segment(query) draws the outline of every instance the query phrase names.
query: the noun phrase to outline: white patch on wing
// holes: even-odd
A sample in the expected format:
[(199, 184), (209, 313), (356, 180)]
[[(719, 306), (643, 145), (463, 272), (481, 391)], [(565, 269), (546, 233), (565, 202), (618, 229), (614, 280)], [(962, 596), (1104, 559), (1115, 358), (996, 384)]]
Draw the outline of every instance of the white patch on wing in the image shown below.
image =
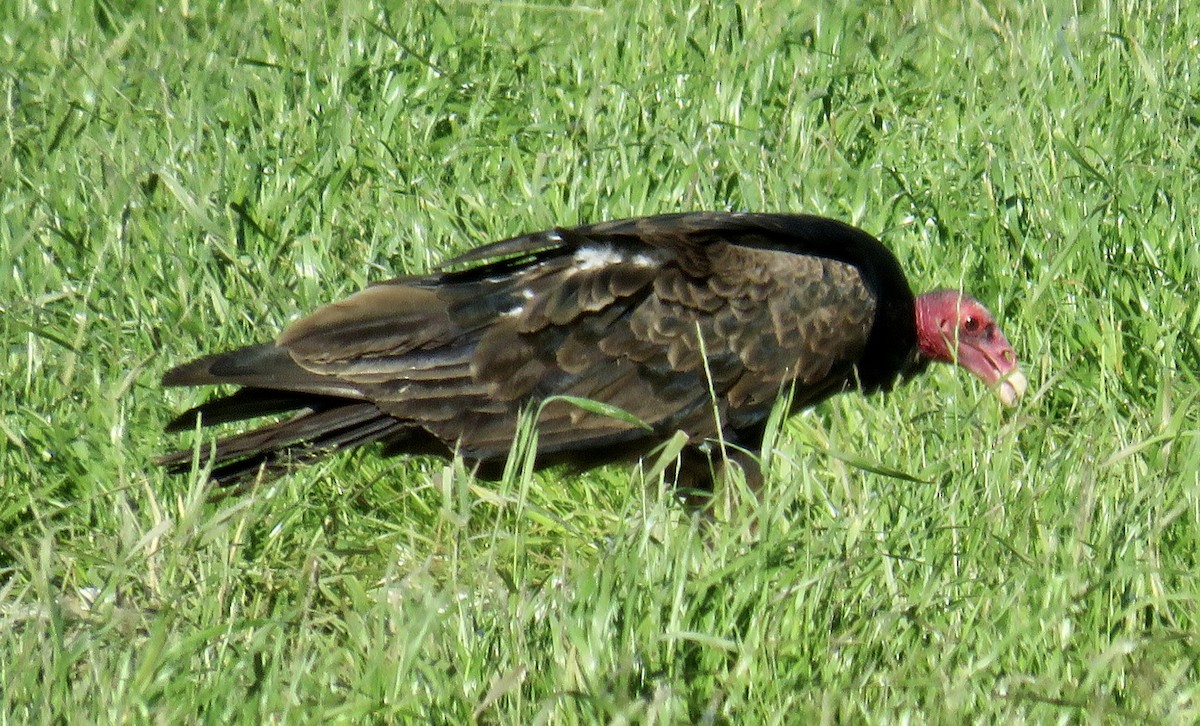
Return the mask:
[(599, 247), (581, 247), (576, 251), (574, 259), (579, 269), (588, 270), (616, 264), (624, 261), (624, 257), (612, 247), (606, 246)]
[(535, 294), (533, 290), (529, 288), (525, 288), (520, 293), (522, 297), (526, 300), (530, 300), (534, 298)]
[(633, 256), (632, 262), (635, 266), (644, 267), (656, 267), (661, 261), (655, 256), (648, 253), (638, 253)]
[(518, 305), (510, 309), (501, 313), (501, 317), (508, 318), (515, 318), (521, 316), (524, 311), (524, 305)]

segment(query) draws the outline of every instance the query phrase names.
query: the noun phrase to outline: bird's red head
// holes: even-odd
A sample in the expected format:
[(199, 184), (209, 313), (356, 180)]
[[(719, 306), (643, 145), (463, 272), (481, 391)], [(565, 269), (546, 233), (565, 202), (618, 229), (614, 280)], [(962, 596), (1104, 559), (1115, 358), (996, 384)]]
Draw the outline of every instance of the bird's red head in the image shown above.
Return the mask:
[(971, 372), (991, 386), (995, 386), (1002, 401), (1011, 407), (1023, 395), (1027, 387), (1027, 381), (1018, 364), (1014, 351), (988, 310), (970, 295), (952, 290), (939, 290), (916, 297), (916, 322), (918, 345), (921, 354), (932, 360), (957, 364)]

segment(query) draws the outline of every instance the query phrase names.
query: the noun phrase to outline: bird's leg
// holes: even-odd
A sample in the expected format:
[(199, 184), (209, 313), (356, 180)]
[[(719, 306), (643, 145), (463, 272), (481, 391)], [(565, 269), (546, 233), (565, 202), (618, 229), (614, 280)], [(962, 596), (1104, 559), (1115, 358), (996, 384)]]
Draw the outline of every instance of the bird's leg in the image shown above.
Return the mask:
[(762, 488), (764, 481), (761, 459), (754, 454), (739, 447), (726, 447), (726, 453), (721, 472), (723, 481), (728, 485), (730, 472), (729, 464), (735, 464), (743, 473), (746, 486), (759, 502), (762, 498)]
[(716, 468), (708, 452), (699, 447), (687, 446), (680, 452), (676, 469), (675, 490), (678, 497), (690, 510), (710, 513), (714, 498), (716, 474)]
[(757, 499), (761, 500), (761, 489), (763, 482), (763, 475), (758, 458), (748, 451), (736, 446), (725, 446), (723, 453), (721, 447), (686, 447), (680, 454), (676, 477), (676, 492), (680, 499), (690, 510), (702, 512), (706, 518), (713, 519), (719, 503), (717, 481), (722, 484), (725, 493), (731, 493), (732, 471), (735, 466), (742, 471), (746, 485)]

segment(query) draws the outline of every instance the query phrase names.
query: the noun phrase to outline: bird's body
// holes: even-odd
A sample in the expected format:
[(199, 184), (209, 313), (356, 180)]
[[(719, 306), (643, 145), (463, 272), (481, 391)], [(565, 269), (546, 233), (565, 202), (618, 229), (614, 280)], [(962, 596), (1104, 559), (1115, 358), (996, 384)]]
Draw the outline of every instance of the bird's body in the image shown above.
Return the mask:
[[(276, 341), (204, 358), (167, 372), (165, 386), (233, 384), (243, 388), (191, 410), (172, 423), (171, 430), (236, 421), (293, 411), (298, 415), (217, 441), (212, 479), (231, 484), (339, 449), (382, 440), (388, 453), (459, 453), (488, 475), (504, 463), (523, 412), (537, 411), (537, 464), (570, 463), (583, 466), (643, 455), (680, 430), (693, 451), (718, 440), (757, 452), (768, 415), (781, 393), (793, 391), (793, 409), (808, 407), (844, 389), (885, 390), (935, 360), (958, 359), (918, 326), (923, 314), (896, 259), (882, 244), (863, 231), (829, 219), (797, 215), (694, 213), (632, 219), (527, 235), (481, 247), (445, 264), (443, 271), (383, 282), (323, 308), (289, 326)], [(954, 295), (955, 327), (948, 333), (959, 343), (957, 323), (968, 303), (979, 308), (994, 333), (984, 370), (971, 369), (1015, 399), (1025, 388), (1010, 347), (978, 302)], [(595, 400), (625, 411), (644, 425), (557, 397)], [(164, 456), (163, 463), (178, 469), (191, 461), (190, 450)], [(703, 473), (690, 477), (703, 486)]]

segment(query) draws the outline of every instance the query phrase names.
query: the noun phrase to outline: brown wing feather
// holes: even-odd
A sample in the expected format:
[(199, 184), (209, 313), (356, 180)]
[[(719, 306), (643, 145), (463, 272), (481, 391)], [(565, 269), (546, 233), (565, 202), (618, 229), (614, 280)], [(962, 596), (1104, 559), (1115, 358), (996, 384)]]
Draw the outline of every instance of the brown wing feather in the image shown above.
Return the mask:
[[(765, 418), (783, 386), (797, 379), (804, 400), (828, 393), (830, 376), (840, 386), (866, 342), (875, 310), (874, 298), (853, 266), (826, 259), (720, 244), (710, 246), (706, 264), (713, 272), (706, 278), (692, 278), (669, 257), (637, 274), (630, 256), (612, 255), (607, 264), (586, 270), (574, 265), (525, 283), (536, 285), (531, 305), (489, 329), (472, 355), (472, 370), (495, 391), (487, 400), (506, 399), (512, 402), (510, 409), (468, 418), (472, 426), (439, 429), (439, 435), (462, 440), (464, 449), (486, 457), (506, 453), (520, 406), (558, 394), (589, 398), (618, 406), (664, 433), (682, 426), (696, 442), (717, 435), (710, 399), (709, 376), (721, 411), (739, 426)], [(543, 451), (568, 446), (586, 448), (619, 435), (642, 436), (641, 430), (627, 422), (583, 411), (567, 402), (547, 405), (538, 423)], [(420, 411), (397, 399), (393, 412), (416, 416)], [(629, 284), (618, 290), (611, 280), (642, 279), (642, 287)]]

